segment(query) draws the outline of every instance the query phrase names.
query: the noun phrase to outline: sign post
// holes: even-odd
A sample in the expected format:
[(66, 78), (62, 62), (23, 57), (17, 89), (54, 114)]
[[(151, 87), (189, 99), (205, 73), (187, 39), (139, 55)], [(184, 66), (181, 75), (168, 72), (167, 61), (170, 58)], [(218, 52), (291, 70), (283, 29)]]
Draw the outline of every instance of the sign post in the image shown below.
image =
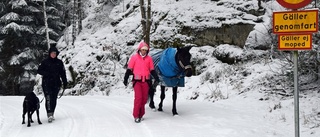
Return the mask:
[(273, 12), (273, 33), (278, 34), (278, 40), (279, 40), (278, 44), (279, 50), (293, 50), (294, 66), (294, 106), (295, 128), (295, 137), (300, 137), (299, 116), (299, 94), (298, 71), (298, 50), (312, 50), (312, 37), (311, 32), (318, 32), (318, 10), (313, 10), (297, 11), (297, 9), (301, 8), (310, 4), (313, 0), (277, 0), (278, 3), (284, 7), (291, 9), (293, 11), (279, 12)]
[(294, 58), (294, 109), (295, 125), (295, 137), (300, 137), (299, 114), (299, 90), (298, 86), (299, 88), (298, 75), (298, 51), (294, 51), (294, 56), (293, 54)]

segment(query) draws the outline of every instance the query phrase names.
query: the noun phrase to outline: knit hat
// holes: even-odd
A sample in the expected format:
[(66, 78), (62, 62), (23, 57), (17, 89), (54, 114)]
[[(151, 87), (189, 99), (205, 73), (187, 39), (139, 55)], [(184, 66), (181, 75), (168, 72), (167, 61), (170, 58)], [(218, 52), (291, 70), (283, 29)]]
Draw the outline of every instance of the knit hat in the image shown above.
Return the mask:
[(146, 46), (144, 46), (140, 49), (148, 50), (148, 47)]
[(56, 47), (50, 47), (49, 52), (48, 50), (49, 56), (51, 52), (56, 52), (57, 56), (58, 56), (60, 52), (58, 50)]

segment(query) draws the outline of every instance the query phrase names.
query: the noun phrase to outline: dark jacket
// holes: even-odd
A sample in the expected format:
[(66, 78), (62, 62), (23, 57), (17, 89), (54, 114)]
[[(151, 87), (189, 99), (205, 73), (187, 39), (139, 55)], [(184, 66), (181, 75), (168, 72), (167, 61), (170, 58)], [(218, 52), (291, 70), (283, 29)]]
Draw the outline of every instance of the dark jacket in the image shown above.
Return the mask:
[(49, 53), (48, 58), (44, 59), (41, 63), (37, 71), (37, 73), (43, 76), (42, 79), (42, 86), (44, 89), (44, 90), (48, 88), (60, 88), (62, 84), (61, 82), (61, 78), (64, 86), (64, 89), (67, 85), (66, 73), (65, 70), (64, 65), (62, 61), (56, 57), (57, 58), (51, 58), (50, 55), (51, 52), (56, 52), (58, 57), (59, 53), (59, 52), (56, 47), (52, 47), (49, 49)]

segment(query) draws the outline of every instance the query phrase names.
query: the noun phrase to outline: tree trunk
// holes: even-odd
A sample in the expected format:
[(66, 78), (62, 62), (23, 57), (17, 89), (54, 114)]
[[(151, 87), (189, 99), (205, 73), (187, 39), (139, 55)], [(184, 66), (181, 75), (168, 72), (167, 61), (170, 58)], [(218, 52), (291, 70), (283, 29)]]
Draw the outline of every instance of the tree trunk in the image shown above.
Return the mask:
[(43, 0), (43, 7), (44, 21), (46, 29), (45, 27), (46, 35), (46, 37), (48, 49), (50, 48), (50, 41), (48, 29), (47, 17), (46, 12), (46, 5), (45, 1), (47, 0)]
[(263, 7), (261, 5), (261, 0), (258, 0), (258, 5), (259, 9), (263, 9)]
[(74, 0), (73, 3), (73, 12), (72, 19), (73, 17), (72, 24), (72, 44), (73, 46), (75, 41), (76, 35), (76, 1), (78, 0)]
[(150, 46), (150, 36), (151, 20), (151, 0), (148, 0), (147, 7), (147, 13), (146, 10), (144, 3), (144, 0), (140, 0), (141, 15), (142, 17), (141, 21), (143, 33), (143, 38), (146, 43)]
[(78, 14), (78, 33), (76, 34), (79, 34), (82, 30), (82, 13), (81, 15), (82, 11), (81, 4), (82, 4), (81, 0), (78, 0), (78, 8), (77, 6)]
[(148, 0), (147, 10), (147, 14), (146, 27), (145, 41), (150, 47), (150, 35), (151, 21), (151, 0)]
[(145, 37), (146, 39), (145, 35), (146, 37), (146, 15), (144, 3), (144, 0), (140, 0), (140, 6), (142, 19), (141, 20), (142, 27), (143, 33), (143, 37), (144, 41), (146, 41)]

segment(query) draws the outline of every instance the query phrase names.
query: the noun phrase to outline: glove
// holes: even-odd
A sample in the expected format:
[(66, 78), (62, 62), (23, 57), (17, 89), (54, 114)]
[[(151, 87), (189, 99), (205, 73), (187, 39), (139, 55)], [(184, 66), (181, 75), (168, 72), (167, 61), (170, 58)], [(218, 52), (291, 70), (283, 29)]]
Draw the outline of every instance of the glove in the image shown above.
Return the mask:
[(129, 76), (132, 72), (131, 69), (127, 69), (125, 75), (123, 83), (126, 87), (128, 84), (128, 80)]
[(126, 87), (128, 84), (128, 80), (126, 78), (123, 82), (123, 83)]
[(67, 83), (64, 83), (63, 85), (63, 89), (66, 89), (67, 87)]

